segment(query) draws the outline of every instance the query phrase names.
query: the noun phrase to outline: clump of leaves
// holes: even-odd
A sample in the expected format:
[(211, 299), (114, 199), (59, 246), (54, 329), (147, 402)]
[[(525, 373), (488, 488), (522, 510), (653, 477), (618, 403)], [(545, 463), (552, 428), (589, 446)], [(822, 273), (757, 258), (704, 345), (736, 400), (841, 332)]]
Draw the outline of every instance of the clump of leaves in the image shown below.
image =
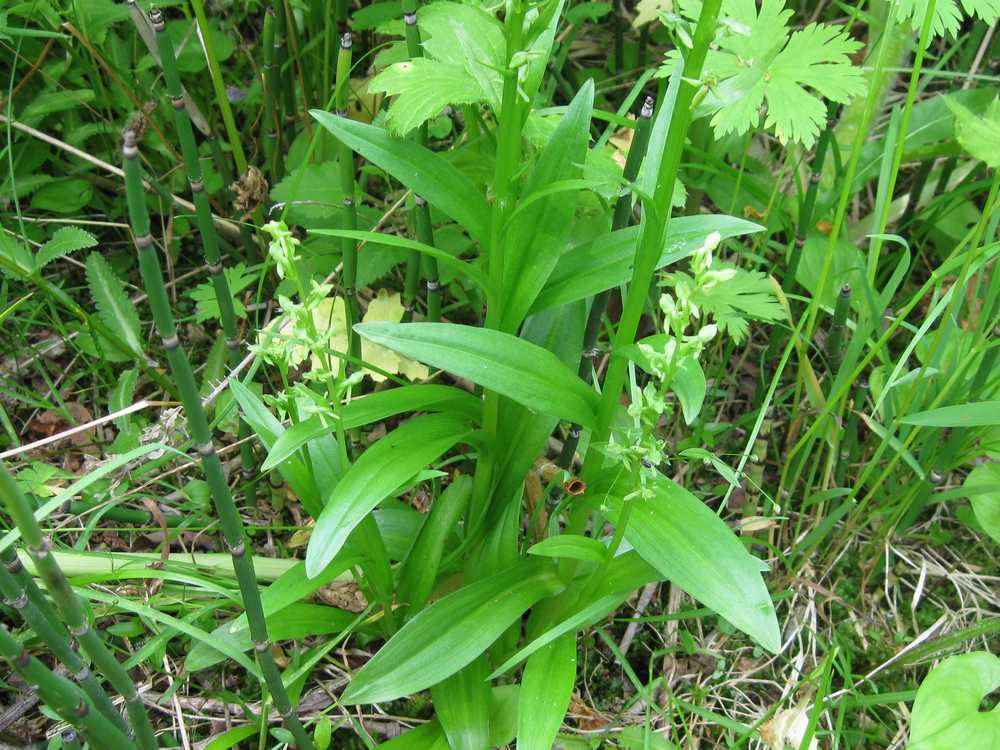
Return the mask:
[[(822, 98), (843, 103), (864, 92), (865, 84), (861, 70), (852, 65), (849, 57), (862, 46), (843, 29), (830, 24), (812, 23), (797, 31), (790, 31), (789, 24), (794, 11), (785, 8), (785, 0), (763, 0), (759, 8), (754, 0), (726, 0), (723, 6), (723, 20), (716, 35), (715, 48), (708, 51), (703, 78), (709, 89), (698, 112), (712, 116), (711, 124), (718, 136), (734, 133), (743, 134), (759, 127), (763, 112), (764, 128), (772, 128), (781, 143), (796, 142), (808, 148), (813, 145), (826, 119), (826, 106)], [(683, 41), (688, 38), (688, 22), (698, 18), (700, 2), (685, 2), (671, 24)], [(669, 58), (660, 75), (668, 75), (674, 68), (674, 60)]]

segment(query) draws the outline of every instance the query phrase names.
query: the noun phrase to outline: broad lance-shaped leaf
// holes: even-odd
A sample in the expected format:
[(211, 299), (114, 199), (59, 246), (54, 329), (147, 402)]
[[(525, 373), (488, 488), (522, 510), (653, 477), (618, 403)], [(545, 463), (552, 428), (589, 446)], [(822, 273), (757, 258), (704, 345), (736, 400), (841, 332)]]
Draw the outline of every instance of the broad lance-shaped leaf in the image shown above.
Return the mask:
[[(516, 331), (555, 267), (565, 247), (568, 230), (575, 213), (575, 201), (564, 194), (554, 193), (535, 202), (517, 216), (505, 240), (502, 298), (504, 302), (501, 330)], [(531, 195), (558, 181), (578, 177), (586, 157), (594, 95), (593, 81), (588, 81), (577, 94), (546, 145), (525, 184), (522, 195)]]
[[(531, 314), (577, 300), (589, 297), (627, 282), (631, 277), (631, 271), (639, 235), (639, 226), (615, 231), (586, 243), (574, 247), (564, 253), (531, 307)], [(764, 231), (762, 226), (739, 218), (723, 215), (673, 217), (669, 223), (664, 247), (657, 264), (658, 269), (681, 260), (703, 245), (710, 233), (718, 232), (723, 239)]]
[(575, 682), (577, 653), (575, 633), (567, 633), (534, 654), (529, 658), (524, 671), (519, 699), (517, 722), (517, 750), (551, 750), (568, 707)]
[(306, 573), (311, 577), (318, 575), (340, 551), (350, 534), (369, 512), (413, 475), (438, 458), (471, 432), (465, 419), (447, 414), (435, 414), (413, 418), (369, 447), (350, 468), (333, 490), (324, 506), (308, 544), (306, 558)]
[(941, 407), (908, 415), (901, 418), (902, 422), (906, 424), (934, 427), (968, 427), (1000, 425), (1000, 401), (984, 401)]
[(741, 542), (719, 517), (698, 498), (665, 476), (659, 475), (653, 484), (654, 496), (647, 500), (633, 498), (630, 517), (625, 530), (625, 538), (641, 556), (664, 576), (772, 652), (780, 648), (780, 633), (774, 606), (761, 575), (767, 565), (749, 554)]
[(1000, 686), (1000, 658), (988, 652), (976, 652), (949, 657), (929, 673), (918, 690), (912, 712), (908, 750), (994, 750), (1000, 746), (1000, 705), (987, 711), (980, 710), (981, 701)]
[(342, 142), (367, 160), (384, 170), (463, 226), (473, 238), (484, 241), (489, 237), (490, 209), (485, 198), (471, 181), (443, 157), (413, 142), (391, 137), (380, 128), (319, 110), (310, 110), (310, 114)]
[(556, 594), (564, 588), (551, 562), (526, 560), (504, 571), (466, 586), (442, 598), (407, 622), (354, 677), (342, 699), (345, 704), (373, 703), (391, 700), (418, 692), (447, 678), (470, 663), (483, 652), (530, 607), (542, 598)]
[(585, 426), (592, 426), (598, 398), (596, 393), (550, 351), (515, 336), (497, 331), (464, 325), (441, 323), (366, 323), (356, 325), (355, 330), (362, 336), (411, 358), (448, 371), (507, 397), (533, 410), (571, 420)]
[(136, 308), (126, 295), (122, 281), (117, 277), (108, 263), (100, 254), (95, 252), (88, 257), (86, 264), (86, 273), (89, 287), (102, 322), (129, 347), (131, 351), (137, 355), (142, 355), (143, 345), (140, 336), (140, 325)]
[(491, 690), (488, 678), (489, 670), (485, 653), (474, 659), (470, 664), (431, 688), (431, 694), (437, 718), (445, 732), (452, 750), (487, 750), (491, 749), (490, 736)]

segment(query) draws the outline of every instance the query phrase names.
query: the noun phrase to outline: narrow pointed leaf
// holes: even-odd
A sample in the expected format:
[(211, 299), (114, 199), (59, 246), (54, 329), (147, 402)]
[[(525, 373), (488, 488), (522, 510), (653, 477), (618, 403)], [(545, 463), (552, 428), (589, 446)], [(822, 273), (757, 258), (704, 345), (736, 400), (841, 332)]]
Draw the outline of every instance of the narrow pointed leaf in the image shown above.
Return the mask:
[(902, 417), (901, 421), (907, 424), (934, 427), (967, 427), (1000, 425), (1000, 401), (986, 401), (948, 406), (915, 413)]
[(451, 750), (490, 750), (490, 721), (492, 692), (487, 678), (489, 671), (484, 653), (465, 667), (431, 688), (431, 693), (437, 717), (448, 739)]
[(485, 198), (468, 178), (441, 156), (411, 141), (391, 137), (380, 128), (319, 110), (311, 110), (310, 114), (341, 141), (369, 161), (384, 170), (463, 226), (476, 239), (485, 240), (489, 235), (490, 209)]
[(515, 336), (497, 331), (462, 325), (441, 323), (364, 323), (355, 326), (355, 330), (365, 338), (406, 356), (463, 377), (509, 398), (533, 410), (571, 420), (585, 426), (593, 425), (598, 395), (550, 351)]
[(523, 675), (518, 709), (517, 750), (551, 750), (568, 707), (575, 682), (577, 653), (575, 633), (568, 633), (554, 641), (528, 659)]
[(549, 561), (522, 561), (510, 569), (468, 585), (439, 600), (404, 625), (356, 675), (341, 700), (347, 704), (383, 702), (418, 692), (450, 676), (482, 654), (496, 639), (530, 607), (544, 597), (558, 593), (563, 587)]
[(309, 542), (306, 557), (306, 572), (311, 577), (318, 575), (340, 551), (350, 534), (366, 515), (397, 488), (468, 435), (470, 431), (464, 418), (440, 414), (416, 417), (396, 429), (368, 448), (343, 476), (324, 505)]
[(664, 576), (772, 652), (776, 652), (780, 646), (780, 633), (772, 600), (761, 576), (763, 563), (749, 554), (741, 542), (719, 517), (698, 498), (666, 477), (659, 474), (654, 486), (654, 495), (650, 500), (632, 499), (631, 515), (625, 530), (625, 537), (638, 553)]

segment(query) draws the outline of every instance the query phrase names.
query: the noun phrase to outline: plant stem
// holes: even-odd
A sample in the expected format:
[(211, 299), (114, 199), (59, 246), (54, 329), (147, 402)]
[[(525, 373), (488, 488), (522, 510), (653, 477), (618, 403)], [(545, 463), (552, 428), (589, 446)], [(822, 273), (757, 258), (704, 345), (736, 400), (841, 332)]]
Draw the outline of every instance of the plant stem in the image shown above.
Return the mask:
[(163, 341), (171, 371), (176, 381), (191, 435), (201, 457), (202, 467), (213, 498), (225, 541), (231, 554), (258, 662), (277, 709), (300, 750), (311, 750), (313, 746), (292, 706), (270, 649), (266, 622), (252, 561), (248, 553), (243, 523), (232, 497), (199, 396), (194, 374), (187, 356), (181, 345), (164, 285), (162, 273), (150, 232), (150, 224), (141, 189), (141, 169), (134, 134), (126, 130), (123, 149), (127, 202), (141, 272), (147, 290), (156, 328)]
[[(648, 296), (669, 221), (672, 193), (679, 169), (686, 135), (692, 116), (692, 105), (710, 42), (714, 37), (722, 0), (706, 0), (703, 5), (693, 38), (693, 46), (686, 59), (670, 121), (651, 206), (646, 212), (644, 228), (641, 233), (631, 280), (624, 300), (622, 314), (613, 341), (613, 353), (633, 343)], [(584, 481), (590, 483), (602, 469), (603, 461), (596, 447), (607, 442), (611, 423), (627, 374), (626, 358), (612, 356), (602, 393), (596, 423), (584, 462)]]
[[(356, 357), (360, 356), (360, 341), (352, 326), (361, 319), (356, 288), (357, 276), (357, 240), (344, 237), (341, 241), (343, 270), (343, 283), (347, 316), (348, 353)], [(341, 187), (344, 198), (343, 225), (345, 229), (353, 230), (357, 229), (356, 189), (354, 167), (354, 153), (348, 145), (341, 141), (338, 145), (338, 157)], [(341, 36), (336, 73), (335, 107), (338, 115), (347, 118), (347, 112), (352, 51), (352, 34), (345, 31)]]
[[(597, 343), (601, 326), (611, 294), (611, 289), (598, 294), (593, 299), (586, 324), (578, 373), (587, 383), (591, 382), (595, 361), (598, 354)], [(651, 97), (646, 97), (641, 108), (623, 172), (623, 179), (629, 184), (636, 179), (647, 149), (655, 100)], [(612, 223), (612, 231), (623, 229), (631, 223), (633, 203), (630, 190), (620, 197), (615, 206)], [(558, 462), (561, 467), (569, 469), (572, 463), (579, 440), (580, 426), (575, 424), (571, 427)]]
[[(224, 272), (218, 241), (204, 184), (194, 132), (184, 103), (173, 43), (166, 31), (166, 25), (161, 11), (155, 7), (148, 14), (157, 40), (167, 90), (174, 112), (175, 124), (179, 135), (186, 173), (196, 211), (196, 221), (201, 238), (202, 252), (208, 266), (219, 310), (230, 366), (235, 368), (241, 357), (241, 348), (233, 302), (233, 296)], [(246, 486), (246, 497), (250, 505), (255, 505), (256, 493), (253, 450), (249, 441), (243, 441), (241, 447), (242, 471)], [(240, 420), (240, 439), (250, 434), (249, 427), (244, 420)]]
[(12, 546), (2, 553), (3, 564), (0, 568), (0, 591), (9, 605), (17, 611), (27, 626), (41, 639), (56, 658), (62, 663), (98, 709), (124, 732), (127, 727), (99, 682), (73, 647), (70, 635), (60, 621), (57, 614), (24, 568)]
[[(51, 542), (44, 534), (35, 517), (30, 503), (5, 467), (0, 463), (0, 494), (27, 547), (37, 574), (43, 581), (69, 631), (115, 690), (125, 698), (129, 721), (141, 750), (156, 750), (157, 745), (154, 733), (141, 698), (131, 678), (101, 638), (97, 630), (91, 627), (81, 599), (73, 590), (51, 552)], [(139, 199), (145, 199), (139, 182)]]
[(68, 679), (51, 671), (37, 659), (29, 654), (5, 627), (0, 624), (0, 656), (8, 660), (25, 681), (36, 688), (43, 701), (59, 714), (61, 718), (78, 728), (95, 748), (128, 748), (134, 745), (119, 728), (100, 711), (93, 710), (89, 701), (82, 691)]

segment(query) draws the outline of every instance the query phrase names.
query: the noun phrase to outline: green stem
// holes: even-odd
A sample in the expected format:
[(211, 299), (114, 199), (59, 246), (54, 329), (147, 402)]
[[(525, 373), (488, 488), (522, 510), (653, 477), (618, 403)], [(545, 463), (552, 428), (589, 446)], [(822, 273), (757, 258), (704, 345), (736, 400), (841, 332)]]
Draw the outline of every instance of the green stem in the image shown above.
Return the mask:
[[(355, 357), (360, 356), (360, 341), (353, 329), (353, 324), (359, 321), (360, 317), (356, 286), (357, 278), (357, 241), (349, 237), (341, 240), (343, 271), (343, 283), (347, 314), (348, 352)], [(355, 230), (357, 226), (356, 192), (353, 151), (347, 144), (341, 141), (338, 145), (338, 154), (341, 188), (344, 198), (343, 224), (346, 229)], [(352, 37), (350, 32), (344, 32), (341, 37), (339, 54), (337, 60), (335, 102), (337, 114), (347, 118), (347, 112), (352, 52)]]
[(125, 131), (123, 151), (127, 202), (141, 274), (147, 290), (157, 332), (162, 339), (171, 371), (176, 381), (192, 438), (201, 457), (202, 467), (213, 498), (225, 541), (231, 554), (258, 662), (277, 709), (300, 750), (311, 750), (313, 746), (292, 706), (270, 649), (266, 622), (252, 561), (248, 553), (243, 523), (232, 497), (199, 395), (195, 377), (186, 353), (181, 346), (150, 231), (150, 224), (141, 189), (142, 178), (134, 132)]
[[(149, 15), (160, 53), (166, 87), (172, 105), (188, 180), (196, 210), (196, 221), (201, 239), (203, 255), (208, 266), (224, 333), (230, 367), (236, 367), (241, 357), (241, 348), (232, 295), (224, 270), (217, 235), (204, 185), (198, 150), (192, 125), (184, 103), (173, 43), (167, 32), (161, 10), (153, 8)], [(251, 507), (256, 503), (256, 473), (253, 467), (253, 451), (249, 441), (244, 441), (241, 446), (242, 473), (246, 484), (246, 498)], [(243, 438), (250, 434), (249, 426), (241, 419), (239, 437)]]
[(9, 605), (19, 613), (23, 621), (65, 667), (97, 708), (123, 731), (127, 731), (127, 727), (99, 682), (73, 647), (70, 635), (61, 622), (57, 614), (24, 568), (13, 547), (9, 547), (1, 554), (3, 563), (0, 567), (0, 591)]
[[(587, 383), (591, 382), (595, 359), (599, 353), (597, 346), (601, 323), (604, 317), (611, 294), (610, 290), (597, 294), (593, 299), (586, 324), (578, 373)], [(648, 145), (654, 104), (655, 100), (651, 97), (646, 97), (641, 108), (623, 172), (623, 179), (629, 184), (636, 179)], [(627, 192), (616, 202), (612, 223), (612, 231), (623, 229), (631, 223), (633, 203), (631, 192)], [(558, 462), (561, 467), (568, 469), (572, 463), (580, 437), (580, 426), (575, 424), (571, 427)]]
[[(708, 48), (714, 36), (722, 0), (706, 0), (703, 5), (694, 35), (692, 49), (686, 58), (671, 117), (652, 202), (639, 241), (632, 277), (624, 301), (622, 314), (613, 341), (613, 352), (633, 343), (648, 296), (669, 221), (673, 189), (680, 165), (685, 139), (692, 116), (692, 103), (697, 90)], [(607, 443), (611, 423), (627, 375), (627, 359), (613, 356), (605, 380), (595, 426), (584, 462), (583, 478), (589, 485), (603, 468), (603, 461), (597, 447)]]
[[(43, 581), (69, 631), (114, 689), (125, 698), (129, 721), (141, 750), (156, 750), (157, 744), (153, 730), (141, 698), (131, 678), (104, 642), (97, 630), (90, 625), (82, 600), (74, 591), (53, 556), (51, 542), (44, 534), (35, 517), (30, 503), (5, 467), (0, 464), (0, 494), (27, 547), (37, 574)], [(139, 181), (139, 197), (144, 198)]]
[(61, 718), (79, 729), (94, 748), (128, 748), (134, 745), (119, 728), (101, 712), (93, 709), (90, 702), (81, 690), (68, 679), (51, 671), (37, 659), (29, 654), (5, 627), (0, 626), (0, 656), (8, 660), (25, 681), (36, 688), (43, 701), (59, 714)]

